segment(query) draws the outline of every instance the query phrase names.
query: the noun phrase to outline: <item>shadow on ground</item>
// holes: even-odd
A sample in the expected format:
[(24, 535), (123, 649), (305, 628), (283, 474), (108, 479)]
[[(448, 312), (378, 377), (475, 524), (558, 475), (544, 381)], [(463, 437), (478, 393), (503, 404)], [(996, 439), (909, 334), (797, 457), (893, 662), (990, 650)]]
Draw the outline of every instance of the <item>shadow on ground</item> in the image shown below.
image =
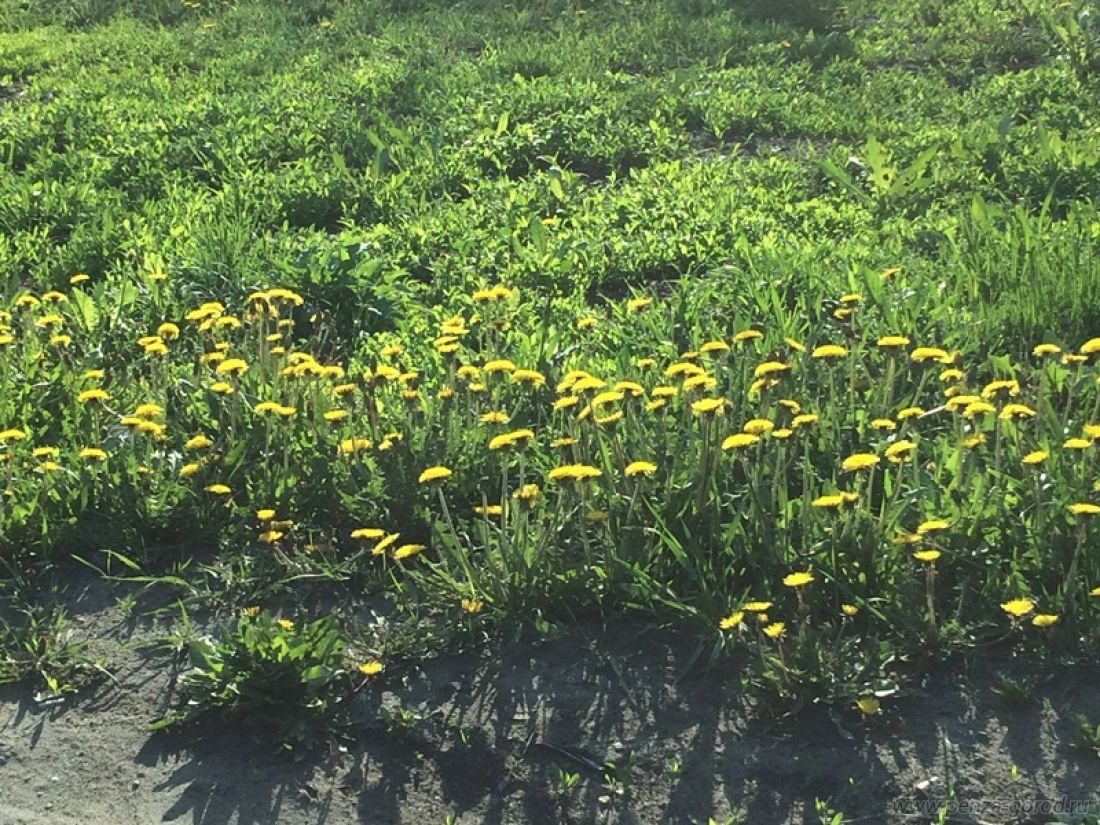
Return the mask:
[[(807, 707), (788, 719), (780, 709), (753, 700), (742, 688), (737, 661), (704, 668), (690, 639), (628, 627), (577, 627), (552, 640), (442, 657), (404, 674), (390, 673), (374, 695), (359, 698), (348, 734), (305, 751), (285, 751), (257, 741), (250, 728), (209, 722), (179, 731), (150, 733), (147, 725), (164, 711), (171, 688), (172, 661), (137, 644), (146, 628), (111, 622), (122, 642), (114, 675), (72, 702), (41, 708), (18, 686), (0, 691), (0, 821), (33, 825), (96, 821), (119, 823), (181, 822), (202, 825), (362, 823), (605, 823), (817, 822), (819, 805), (867, 822), (929, 821), (947, 801), (954, 801), (950, 822), (1045, 822), (1052, 818), (1034, 815), (1036, 800), (1084, 802), (1100, 781), (1100, 759), (1074, 744), (1077, 713), (1100, 720), (1100, 698), (1092, 688), (1096, 674), (1070, 670), (1043, 678), (1008, 659), (1000, 668), (1037, 683), (1031, 695), (1010, 703), (994, 692), (998, 677), (986, 666), (952, 666), (910, 675), (906, 696), (884, 702), (882, 714), (864, 722), (853, 708)], [(112, 617), (107, 603), (95, 623)]]

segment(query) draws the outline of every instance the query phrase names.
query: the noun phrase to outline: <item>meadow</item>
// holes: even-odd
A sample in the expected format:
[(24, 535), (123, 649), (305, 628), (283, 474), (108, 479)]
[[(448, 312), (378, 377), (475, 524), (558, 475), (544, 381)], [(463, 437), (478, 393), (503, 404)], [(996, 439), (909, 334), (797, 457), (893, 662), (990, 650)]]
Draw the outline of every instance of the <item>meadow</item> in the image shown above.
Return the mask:
[(658, 2), (315, 0), (292, 2), (0, 1), (0, 677), (44, 702), (75, 695), (112, 673), (111, 650), (72, 632), (65, 581), (90, 572), (111, 582), (121, 615), (165, 618), (159, 649), (186, 660), (171, 705), (145, 721), (165, 729), (231, 716), (297, 749), (340, 730), (353, 697), (393, 689), (425, 660), (609, 621), (680, 634), (696, 668), (736, 665), (736, 688), (783, 714), (822, 705), (851, 725), (874, 724), (924, 666), (1007, 657), (1052, 674), (1093, 658), (1100, 646), (1100, 214), (1100, 10), (1089, 0)]

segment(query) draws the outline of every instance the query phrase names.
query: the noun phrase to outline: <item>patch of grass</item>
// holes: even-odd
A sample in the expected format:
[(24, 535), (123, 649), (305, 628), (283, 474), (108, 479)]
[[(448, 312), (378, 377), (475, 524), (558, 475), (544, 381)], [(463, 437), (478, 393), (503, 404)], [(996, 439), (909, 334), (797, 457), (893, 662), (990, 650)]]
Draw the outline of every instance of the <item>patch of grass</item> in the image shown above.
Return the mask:
[[(741, 648), (752, 662), (746, 682), (792, 703), (821, 698), (843, 704), (894, 693), (893, 658), (1009, 642), (1039, 658), (1051, 650), (1096, 648), (1094, 529), (1100, 281), (1096, 193), (1100, 178), (1094, 19), (1083, 0), (1052, 9), (1028, 2), (887, 3), (543, 2), (522, 4), (370, 2), (0, 3), (0, 461), (0, 560), (13, 582), (48, 576), (73, 552), (110, 575), (223, 614), (258, 607), (212, 642), (186, 638), (200, 660), (186, 683), (194, 707), (262, 714), (286, 697), (292, 722), (334, 705), (349, 685), (341, 644), (406, 659), (477, 642), (502, 629), (545, 628), (586, 615), (624, 614), (691, 628), (717, 656)], [(13, 629), (7, 672), (47, 671), (61, 690), (73, 651)], [(377, 612), (372, 621), (333, 626), (318, 605), (360, 600)]]

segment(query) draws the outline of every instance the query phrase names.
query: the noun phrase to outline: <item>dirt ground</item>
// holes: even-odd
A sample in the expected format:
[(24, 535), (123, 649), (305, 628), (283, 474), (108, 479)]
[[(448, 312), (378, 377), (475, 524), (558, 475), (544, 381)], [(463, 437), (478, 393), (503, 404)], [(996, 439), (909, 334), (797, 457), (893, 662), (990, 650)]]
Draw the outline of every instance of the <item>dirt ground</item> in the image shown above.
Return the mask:
[[(884, 701), (882, 714), (863, 723), (853, 709), (804, 708), (790, 719), (744, 697), (733, 664), (705, 668), (694, 662), (689, 641), (631, 626), (575, 628), (560, 638), (435, 659), (403, 679), (391, 679), (382, 696), (363, 697), (356, 713), (363, 719), (347, 736), (307, 753), (280, 752), (255, 741), (244, 728), (209, 723), (180, 731), (150, 733), (146, 728), (171, 702), (172, 663), (143, 647), (158, 631), (147, 623), (123, 621), (112, 599), (101, 594), (76, 603), (77, 624), (110, 643), (109, 678), (58, 705), (39, 706), (24, 685), (0, 690), (0, 825), (179, 822), (206, 825), (449, 823), (764, 823), (841, 822), (815, 807), (820, 799), (847, 822), (1047, 823), (1055, 810), (1085, 803), (1100, 785), (1100, 756), (1074, 744), (1078, 712), (1100, 721), (1097, 673), (1069, 670), (1039, 678), (1032, 696), (1012, 703), (996, 694), (992, 666), (960, 662), (913, 678), (903, 696)], [(1003, 668), (1021, 677), (1029, 672), (1009, 662)], [(388, 709), (389, 726), (378, 721), (380, 705)], [(936, 819), (943, 802), (950, 804), (946, 818)]]

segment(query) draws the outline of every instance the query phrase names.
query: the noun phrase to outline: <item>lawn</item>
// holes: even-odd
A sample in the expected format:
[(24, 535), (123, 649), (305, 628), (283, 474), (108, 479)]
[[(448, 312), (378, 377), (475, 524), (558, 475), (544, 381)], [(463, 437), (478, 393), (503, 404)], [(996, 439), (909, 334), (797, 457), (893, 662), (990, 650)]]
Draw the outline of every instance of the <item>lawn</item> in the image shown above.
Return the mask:
[[(536, 744), (561, 765), (523, 787), (557, 786), (554, 821), (847, 821), (841, 801), (870, 818), (913, 817), (885, 806), (911, 788), (845, 794), (831, 786), (863, 770), (836, 756), (938, 712), (920, 700), (930, 679), (942, 679), (957, 712), (1045, 720), (1043, 760), (1013, 756), (1044, 797), (1087, 792), (1100, 735), (1083, 671), (1100, 648), (1100, 152), (1100, 8), (1091, 0), (725, 0), (220, 2), (0, 0), (0, 678), (11, 706), (83, 720), (104, 690), (131, 697), (112, 727), (137, 723), (159, 754), (206, 731), (307, 761), (377, 740), (385, 776), (416, 785), (399, 743), (455, 760), (446, 668), (498, 688), (519, 678), (499, 671), (520, 650), (561, 657), (562, 671), (534, 664), (560, 713), (570, 666), (598, 679), (580, 703), (627, 703), (623, 726), (577, 725), (581, 737), (639, 736), (651, 712), (663, 747), (639, 792), (622, 753), (588, 758), (538, 737), (521, 749), (479, 744), (485, 793), (473, 800), (449, 791), (445, 769), (433, 800), (357, 812), (362, 821), (544, 821), (532, 812), (485, 810)], [(811, 730), (816, 759), (839, 759), (836, 776), (782, 792), (766, 811), (709, 761), (694, 768), (728, 790), (720, 804), (678, 789), (677, 723), (660, 715), (665, 682), (726, 732), (768, 717)], [(276, 821), (279, 811), (239, 807), (195, 821)], [(951, 781), (923, 821), (955, 821)], [(156, 799), (137, 813), (101, 808), (100, 817), (165, 816)], [(1046, 690), (1070, 671), (1080, 678), (1055, 697)], [(13, 816), (48, 822), (17, 797)], [(965, 778), (978, 793), (992, 778), (978, 769)], [(977, 730), (953, 717), (953, 738)], [(660, 640), (640, 651), (635, 632)]]

